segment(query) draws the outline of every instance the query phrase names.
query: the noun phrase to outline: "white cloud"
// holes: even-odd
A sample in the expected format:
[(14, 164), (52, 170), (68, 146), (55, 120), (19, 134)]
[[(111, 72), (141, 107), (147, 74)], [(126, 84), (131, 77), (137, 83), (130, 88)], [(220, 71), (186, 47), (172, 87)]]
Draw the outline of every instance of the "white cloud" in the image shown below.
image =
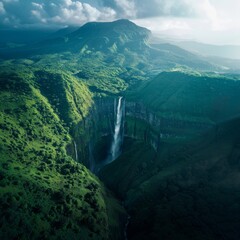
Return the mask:
[(240, 32), (240, 13), (239, 15), (240, 4), (240, 0), (53, 0), (49, 1), (35, 0), (0, 0), (0, 26), (14, 26), (21, 27), (38, 26), (51, 27), (71, 25), (81, 25), (89, 21), (111, 21), (118, 18), (128, 18), (139, 24), (147, 27), (159, 34), (164, 33), (197, 39), (209, 39), (209, 41), (217, 41), (228, 38), (235, 42), (240, 40), (238, 32)]
[(89, 21), (104, 21), (108, 20), (110, 21), (116, 19), (116, 11), (109, 7), (100, 4), (99, 3), (97, 7), (86, 2), (89, 0), (60, 0), (46, 1), (36, 0), (32, 1), (28, 0), (4, 0), (4, 2), (0, 2), (0, 15), (6, 13), (7, 17), (13, 21), (3, 21), (3, 17), (1, 20), (0, 25), (17, 25), (20, 27), (27, 27), (36, 25), (37, 26), (41, 25), (49, 27), (58, 25), (62, 26), (69, 25), (81, 25)]
[(116, 5), (122, 10), (123, 14), (122, 18), (123, 17), (129, 17), (133, 18), (136, 17), (136, 8), (137, 10), (135, 3), (135, 1), (133, 0), (115, 0)]
[(63, 0), (63, 4), (67, 6), (70, 6), (74, 4), (75, 3), (71, 0)]
[(42, 4), (38, 3), (32, 2), (32, 6), (38, 9), (43, 9), (44, 5), (42, 2)]
[(4, 6), (2, 2), (0, 2), (0, 15), (6, 14), (4, 13), (6, 12)]
[[(209, 43), (226, 44), (240, 44), (240, 17), (239, 13), (240, 5), (240, 0), (200, 0), (202, 1), (194, 0), (169, 0), (169, 3), (165, 6), (164, 11), (160, 17), (160, 15), (153, 18), (149, 18), (135, 19), (134, 21), (138, 24), (146, 27), (150, 29), (159, 36), (166, 36), (170, 38), (188, 39), (198, 41)], [(172, 8), (174, 2), (179, 2), (181, 1), (186, 10), (186, 14), (183, 16), (173, 15), (174, 12)], [(148, 0), (152, 2), (154, 1), (159, 3), (163, 0)]]
[(191, 0), (184, 0), (186, 5), (190, 8), (193, 13), (193, 17), (194, 16), (197, 18), (206, 20), (214, 30), (220, 29), (220, 21), (216, 7), (210, 2), (210, 0), (193, 1)]
[(182, 18), (178, 18), (162, 17), (155, 17), (157, 18), (139, 19), (133, 21), (136, 23), (136, 24), (144, 26), (154, 32), (158, 32), (172, 30), (189, 30), (190, 28), (190, 27), (186, 20)]
[(115, 11), (109, 8), (104, 7), (100, 9), (100, 10), (94, 7), (89, 4), (78, 1), (64, 0), (62, 4), (59, 6), (57, 15), (50, 18), (49, 17), (49, 22), (53, 21), (54, 22), (64, 23), (71, 24), (78, 24), (80, 25), (85, 22), (90, 21), (104, 20), (107, 18), (110, 20), (114, 19), (115, 15)]
[(31, 13), (34, 18), (38, 20), (42, 23), (47, 23), (47, 19), (45, 19), (42, 15), (40, 11), (36, 10), (32, 10)]

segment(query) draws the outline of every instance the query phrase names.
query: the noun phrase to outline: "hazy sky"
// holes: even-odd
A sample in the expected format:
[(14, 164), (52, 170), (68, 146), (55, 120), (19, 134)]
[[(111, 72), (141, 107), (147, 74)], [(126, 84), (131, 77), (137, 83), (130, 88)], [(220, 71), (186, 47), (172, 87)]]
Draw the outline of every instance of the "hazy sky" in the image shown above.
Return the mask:
[(166, 35), (172, 37), (177, 37), (183, 39), (191, 39), (209, 43), (228, 44), (236, 44), (240, 45), (240, 0), (51, 0), (37, 0), (33, 1), (27, 0), (0, 0), (0, 28), (24, 28), (47, 27), (61, 27), (69, 25), (81, 25), (86, 22), (91, 21), (109, 21), (121, 18), (127, 18), (138, 24), (148, 28), (160, 36)]

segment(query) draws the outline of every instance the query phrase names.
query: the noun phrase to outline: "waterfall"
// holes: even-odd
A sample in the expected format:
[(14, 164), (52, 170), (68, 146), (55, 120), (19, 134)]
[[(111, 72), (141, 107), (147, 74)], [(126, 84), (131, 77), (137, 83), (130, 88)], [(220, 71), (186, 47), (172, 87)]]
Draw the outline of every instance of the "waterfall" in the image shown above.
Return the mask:
[(74, 144), (75, 154), (75, 160), (78, 161), (78, 156), (77, 145), (75, 141), (74, 140)]
[(120, 154), (123, 137), (123, 129), (122, 129), (124, 113), (124, 108), (123, 97), (119, 97), (117, 105), (116, 117), (114, 130), (113, 141), (111, 147), (111, 151), (110, 153), (111, 155), (108, 161), (108, 163), (109, 163), (115, 160)]

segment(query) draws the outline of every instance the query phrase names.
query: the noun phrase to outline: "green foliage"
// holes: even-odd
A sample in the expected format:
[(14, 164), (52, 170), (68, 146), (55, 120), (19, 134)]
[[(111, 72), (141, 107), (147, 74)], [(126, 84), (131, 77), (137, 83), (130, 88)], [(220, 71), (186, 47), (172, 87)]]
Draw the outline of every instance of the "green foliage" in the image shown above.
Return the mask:
[(115, 216), (123, 212), (119, 204), (109, 195), (96, 177), (80, 164), (75, 162), (67, 155), (66, 148), (71, 142), (71, 137), (64, 121), (68, 124), (72, 121), (75, 125), (85, 117), (92, 102), (90, 94), (86, 86), (67, 74), (57, 72), (41, 71), (32, 72), (28, 69), (23, 71), (19, 69), (14, 71), (9, 70), (0, 73), (0, 98), (2, 103), (0, 107), (0, 127), (1, 131), (0, 138), (0, 163), (1, 167), (0, 176), (1, 183), (0, 188), (1, 215), (0, 220), (0, 239), (79, 239), (108, 239), (112, 233), (111, 229), (120, 226), (108, 215)]
[(76, 124), (82, 120), (87, 116), (89, 108), (90, 108), (93, 102), (92, 100), (92, 96), (87, 87), (82, 83), (78, 81), (73, 77), (63, 72), (43, 71), (35, 71), (35, 75), (37, 78), (37, 82), (40, 88), (41, 93), (49, 100), (50, 104), (54, 107), (55, 111), (59, 114), (60, 118), (64, 120), (68, 124)]
[(129, 94), (129, 100), (139, 101), (159, 116), (188, 121), (206, 123), (217, 122), (235, 115), (240, 111), (239, 104), (239, 99), (238, 97), (240, 89), (240, 82), (235, 80), (235, 79), (224, 76), (209, 74), (201, 74), (197, 72), (191, 73), (178, 72), (175, 71), (171, 72), (163, 72), (151, 81), (144, 83), (137, 93)]

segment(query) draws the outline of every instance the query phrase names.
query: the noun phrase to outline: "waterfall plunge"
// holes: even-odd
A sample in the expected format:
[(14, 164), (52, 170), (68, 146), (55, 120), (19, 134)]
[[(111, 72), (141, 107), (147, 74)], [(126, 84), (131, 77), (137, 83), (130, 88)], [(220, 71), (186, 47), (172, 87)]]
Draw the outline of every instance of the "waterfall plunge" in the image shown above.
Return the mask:
[(74, 144), (75, 156), (75, 160), (78, 161), (78, 156), (77, 145), (75, 141), (74, 140)]
[(99, 166), (94, 167), (94, 172), (99, 172), (101, 168), (110, 163), (114, 161), (121, 153), (121, 147), (123, 142), (123, 138), (124, 128), (123, 129), (124, 123), (125, 107), (125, 103), (123, 99), (123, 97), (119, 97), (118, 100), (118, 101), (115, 100), (115, 104), (114, 113), (116, 114), (114, 127), (114, 131), (113, 138), (110, 150), (108, 157), (103, 163), (98, 165)]
[(124, 106), (123, 97), (119, 97), (117, 107), (115, 124), (113, 140), (111, 147), (111, 155), (108, 162), (109, 163), (115, 160), (120, 154), (123, 137), (123, 129), (122, 129), (124, 113)]

